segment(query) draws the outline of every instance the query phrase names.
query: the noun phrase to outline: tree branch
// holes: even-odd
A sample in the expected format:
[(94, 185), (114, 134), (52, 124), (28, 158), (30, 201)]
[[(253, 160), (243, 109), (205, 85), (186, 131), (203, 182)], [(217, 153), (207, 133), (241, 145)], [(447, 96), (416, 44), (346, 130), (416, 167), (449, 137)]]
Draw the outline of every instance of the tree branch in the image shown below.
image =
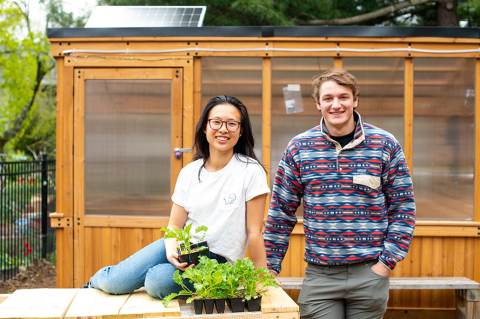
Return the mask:
[(398, 11), (411, 6), (416, 6), (430, 2), (435, 2), (438, 0), (410, 0), (399, 3), (371, 12), (352, 17), (345, 18), (322, 20), (324, 19), (317, 19), (305, 21), (295, 21), (299, 24), (312, 25), (349, 25), (363, 22), (384, 16)]

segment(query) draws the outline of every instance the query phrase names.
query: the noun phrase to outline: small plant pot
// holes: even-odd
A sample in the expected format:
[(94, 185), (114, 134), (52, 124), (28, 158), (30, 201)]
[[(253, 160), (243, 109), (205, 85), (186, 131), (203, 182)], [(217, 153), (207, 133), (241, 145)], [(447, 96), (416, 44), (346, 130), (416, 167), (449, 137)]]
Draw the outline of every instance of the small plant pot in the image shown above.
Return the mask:
[(194, 299), (193, 302), (194, 304), (195, 314), (202, 314), (204, 301), (203, 299)]
[(190, 264), (189, 258), (190, 254), (182, 254), (184, 255), (179, 255), (179, 259), (181, 263), (185, 263), (186, 262)]
[(242, 298), (228, 298), (229, 303), (229, 307), (232, 312), (244, 312), (245, 304), (243, 300), (242, 302)]
[(260, 296), (255, 299), (253, 298), (249, 300), (246, 301), (248, 311), (252, 312), (255, 311), (260, 311), (261, 307), (261, 304), (262, 296)]
[(225, 299), (215, 299), (215, 306), (218, 314), (219, 313), (224, 313), (225, 309)]
[(190, 256), (192, 260), (193, 264), (198, 265), (199, 265), (199, 259), (200, 255), (198, 251), (197, 252), (191, 253)]
[(214, 305), (214, 300), (212, 299), (205, 299), (204, 304), (205, 302), (205, 310), (206, 314), (211, 314), (213, 313)]

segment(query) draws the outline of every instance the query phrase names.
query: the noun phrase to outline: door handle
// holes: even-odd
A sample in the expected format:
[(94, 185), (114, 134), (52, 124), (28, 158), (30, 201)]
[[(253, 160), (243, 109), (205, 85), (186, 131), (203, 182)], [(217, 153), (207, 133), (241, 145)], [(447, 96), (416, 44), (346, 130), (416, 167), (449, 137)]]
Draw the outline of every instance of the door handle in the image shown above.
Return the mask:
[(180, 159), (183, 152), (184, 153), (191, 153), (192, 151), (192, 149), (190, 148), (174, 148), (173, 151), (175, 153), (175, 157), (176, 159)]

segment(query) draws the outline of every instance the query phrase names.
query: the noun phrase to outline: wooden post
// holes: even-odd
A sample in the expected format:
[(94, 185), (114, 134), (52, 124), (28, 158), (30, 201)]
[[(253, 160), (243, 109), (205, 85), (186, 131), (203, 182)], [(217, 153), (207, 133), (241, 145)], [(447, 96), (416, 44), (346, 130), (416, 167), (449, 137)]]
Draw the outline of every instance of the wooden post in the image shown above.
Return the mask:
[(475, 170), (474, 168), (475, 174), (474, 180), (475, 182), (475, 200), (474, 205), (475, 217), (475, 221), (480, 221), (480, 180), (479, 176), (480, 168), (480, 59), (476, 59), (476, 67), (475, 102)]
[[(57, 141), (56, 172), (56, 202), (57, 212), (62, 214), (66, 217), (73, 218), (73, 111), (73, 93), (74, 67), (64, 67), (64, 59), (63, 58), (56, 58), (57, 64), (57, 106), (56, 137)], [(57, 276), (57, 288), (73, 288), (73, 228), (56, 228)]]
[(202, 108), (201, 101), (202, 94), (201, 91), (201, 83), (202, 73), (201, 58), (194, 58), (193, 61), (194, 83), (193, 81), (194, 99), (194, 124), (195, 126), (200, 117)]
[(340, 68), (338, 69), (342, 68), (342, 58), (340, 57), (335, 57), (334, 60), (334, 67), (336, 68)]
[(460, 289), (456, 291), (456, 319), (470, 319), (479, 318), (480, 314), (480, 308), (479, 289)]
[[(262, 116), (263, 124), (262, 131), (263, 141), (262, 148), (262, 161), (267, 171), (267, 182), (270, 182), (271, 156), (271, 94), (271, 58), (265, 57), (263, 60), (263, 105)], [(265, 218), (267, 217), (269, 205), (270, 195), (267, 198), (267, 203), (265, 206)], [(272, 187), (274, 186), (270, 185)]]
[(413, 169), (413, 58), (405, 58), (405, 81), (404, 86), (405, 92), (404, 97), (405, 101), (404, 122), (404, 137), (405, 135), (404, 144), (404, 152), (409, 169), (412, 175)]

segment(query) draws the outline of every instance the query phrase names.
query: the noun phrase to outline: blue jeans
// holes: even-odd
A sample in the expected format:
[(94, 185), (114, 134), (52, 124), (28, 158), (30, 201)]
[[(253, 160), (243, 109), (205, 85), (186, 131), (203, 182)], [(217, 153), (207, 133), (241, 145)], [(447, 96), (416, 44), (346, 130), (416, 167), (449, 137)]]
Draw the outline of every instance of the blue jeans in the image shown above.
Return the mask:
[[(177, 269), (167, 260), (164, 240), (163, 238), (147, 246), (125, 260), (114, 266), (108, 266), (101, 269), (90, 279), (91, 286), (110, 294), (127, 294), (144, 286), (149, 295), (158, 299), (162, 299), (172, 293), (177, 293), (183, 288), (173, 281), (173, 275)], [(227, 261), (224, 257), (210, 252), (210, 257), (216, 259), (219, 263), (223, 263)], [(194, 291), (193, 284), (184, 279), (184, 283), (190, 290)]]

